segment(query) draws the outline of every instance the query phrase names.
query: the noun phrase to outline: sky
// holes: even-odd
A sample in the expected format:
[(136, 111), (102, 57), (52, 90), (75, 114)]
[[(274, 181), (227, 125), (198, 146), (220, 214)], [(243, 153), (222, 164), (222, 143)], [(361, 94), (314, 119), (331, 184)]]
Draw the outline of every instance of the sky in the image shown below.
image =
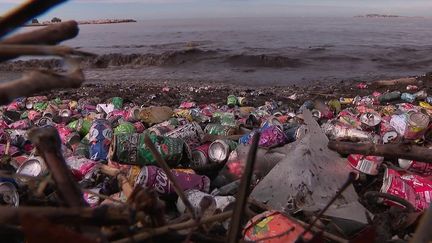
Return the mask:
[[(54, 17), (59, 17), (63, 19), (70, 19), (83, 20), (107, 18), (133, 18), (138, 20), (155, 19), (195, 18), (240, 17), (348, 17), (370, 13), (389, 14), (394, 14), (406, 16), (421, 16), (428, 17), (432, 16), (432, 0), (70, 0), (38, 18), (41, 20), (48, 20)], [(0, 0), (0, 15), (12, 8), (23, 2), (23, 0)]]

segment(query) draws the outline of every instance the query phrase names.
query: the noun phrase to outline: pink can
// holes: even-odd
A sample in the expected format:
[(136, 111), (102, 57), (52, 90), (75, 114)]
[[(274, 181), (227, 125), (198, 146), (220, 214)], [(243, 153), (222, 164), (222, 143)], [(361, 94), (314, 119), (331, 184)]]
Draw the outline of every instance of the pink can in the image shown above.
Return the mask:
[(373, 175), (377, 175), (378, 173), (378, 169), (382, 163), (384, 159), (383, 157), (375, 156), (368, 156), (357, 154), (350, 154), (347, 159), (351, 167), (352, 167), (357, 170), (366, 174)]
[(14, 129), (25, 130), (30, 128), (31, 126), (30, 120), (28, 119), (23, 119), (18, 121), (17, 121), (9, 125), (10, 130), (11, 129)]
[(42, 116), (43, 115), (39, 112), (35, 110), (30, 110), (28, 113), (28, 117), (31, 121), (35, 121), (41, 118)]
[[(144, 166), (135, 180), (135, 186), (141, 186), (145, 188), (150, 188), (155, 190), (161, 195), (167, 196), (176, 194), (171, 182), (168, 178), (164, 171), (158, 167), (154, 166)], [(176, 170), (171, 170), (173, 174), (180, 186), (183, 191), (191, 189), (196, 189), (204, 192), (208, 192), (210, 188), (210, 179), (205, 176), (188, 173)]]
[(144, 124), (141, 122), (136, 122), (132, 125), (135, 127), (136, 133), (140, 133), (144, 132), (145, 128)]

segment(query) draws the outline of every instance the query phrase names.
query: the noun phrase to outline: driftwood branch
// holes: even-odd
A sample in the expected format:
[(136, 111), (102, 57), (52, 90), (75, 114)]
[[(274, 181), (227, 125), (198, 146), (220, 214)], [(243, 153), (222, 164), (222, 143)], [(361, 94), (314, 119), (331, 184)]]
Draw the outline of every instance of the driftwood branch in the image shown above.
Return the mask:
[(7, 104), (16, 98), (26, 96), (30, 96), (37, 92), (46, 91), (58, 88), (79, 88), (84, 81), (84, 75), (82, 71), (76, 62), (69, 73), (65, 75), (58, 74), (48, 71), (32, 71), (24, 74), (22, 78), (17, 80), (5, 83), (0, 84), (0, 105), (4, 105)]
[(50, 171), (53, 179), (57, 186), (60, 195), (69, 207), (81, 207), (87, 205), (83, 198), (82, 193), (78, 185), (74, 180), (71, 173), (66, 164), (61, 152), (61, 141), (57, 130), (53, 127), (46, 127), (30, 130), (29, 136), (32, 142), (36, 147), (40, 155), (42, 156)]
[(131, 224), (132, 222), (131, 212), (124, 208), (116, 207), (83, 208), (45, 207), (27, 207), (29, 206), (12, 207), (0, 206), (0, 224), (18, 225), (22, 224), (21, 220), (25, 220), (25, 215), (31, 215), (47, 219), (53, 223), (72, 224), (99, 225), (114, 225)]
[(165, 234), (173, 231), (177, 231), (192, 228), (204, 224), (223, 221), (231, 217), (233, 211), (228, 211), (222, 213), (202, 218), (199, 222), (193, 219), (181, 223), (168, 225), (157, 228), (149, 229), (145, 229), (145, 231), (134, 235), (130, 237), (118, 240), (112, 243), (119, 243), (138, 242), (143, 241), (152, 237)]
[(22, 25), (29, 21), (35, 17), (45, 12), (51, 8), (57, 5), (66, 1), (67, 0), (34, 0), (30, 1), (26, 1), (22, 4), (16, 8), (3, 15), (0, 21), (0, 38), (11, 32)]
[(384, 145), (368, 143), (357, 143), (334, 141), (330, 141), (327, 146), (332, 150), (344, 155), (353, 154), (371, 155), (380, 156), (388, 158), (397, 158), (413, 160), (432, 163), (432, 150), (430, 149), (408, 144), (386, 144)]
[(239, 190), (237, 194), (235, 206), (233, 215), (231, 221), (230, 228), (228, 234), (228, 242), (233, 243), (238, 242), (241, 230), (242, 222), (244, 219), (243, 215), (244, 215), (246, 203), (249, 196), (250, 190), (250, 186), (253, 172), (254, 168), (260, 135), (260, 133), (256, 133), (252, 138), (252, 143), (247, 157), (245, 169), (244, 173), (240, 182)]
[(379, 86), (387, 86), (402, 85), (415, 84), (419, 82), (415, 79), (417, 78), (399, 78), (401, 79), (386, 80), (382, 80), (376, 81), (373, 83)]

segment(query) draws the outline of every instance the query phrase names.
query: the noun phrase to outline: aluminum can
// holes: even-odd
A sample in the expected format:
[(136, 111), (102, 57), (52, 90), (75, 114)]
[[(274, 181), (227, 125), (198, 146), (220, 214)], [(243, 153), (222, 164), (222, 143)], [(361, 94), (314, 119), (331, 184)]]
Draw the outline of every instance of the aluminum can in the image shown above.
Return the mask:
[(271, 126), (261, 130), (261, 135), (259, 141), (259, 146), (268, 148), (275, 147), (285, 144), (288, 140), (285, 134), (282, 129), (277, 126)]
[(412, 103), (414, 102), (416, 98), (415, 95), (408, 93), (402, 93), (401, 98), (403, 101), (407, 102)]
[(86, 158), (73, 156), (66, 159), (66, 163), (70, 169), (72, 173), (72, 174), (77, 181), (80, 181), (84, 179), (89, 179), (94, 172), (98, 169), (98, 163), (95, 161)]
[(238, 100), (236, 96), (234, 95), (229, 95), (227, 98), (227, 105), (232, 108), (236, 106), (238, 104)]
[(111, 143), (113, 139), (113, 131), (110, 125), (107, 120), (103, 119), (98, 119), (93, 122), (89, 132), (90, 154), (90, 158), (95, 161), (104, 160), (108, 160), (108, 153)]
[(199, 124), (195, 122), (191, 122), (191, 123), (181, 126), (177, 128), (172, 131), (165, 134), (165, 136), (173, 138), (180, 138), (184, 140), (189, 147), (193, 149), (201, 144), (203, 139), (204, 133)]
[(121, 109), (123, 106), (123, 99), (120, 97), (113, 97), (112, 100), (112, 104), (113, 104), (115, 109)]
[(216, 123), (210, 123), (205, 127), (204, 131), (206, 134), (215, 135), (220, 135), (225, 136), (234, 135), (236, 131), (236, 129), (232, 127), (226, 126)]
[(13, 123), (9, 124), (9, 128), (12, 129), (16, 129), (25, 130), (30, 128), (31, 127), (31, 123), (29, 119), (24, 119), (17, 121)]
[(350, 166), (357, 170), (366, 174), (372, 175), (376, 175), (378, 174), (378, 170), (384, 159), (383, 157), (375, 156), (366, 156), (358, 154), (350, 154), (347, 159)]
[(412, 160), (398, 159), (399, 166), (403, 169), (407, 170), (411, 172), (416, 173), (423, 176), (431, 176), (432, 174), (432, 164), (430, 163), (415, 161)]
[[(120, 134), (115, 137), (115, 141), (113, 144), (114, 160), (120, 163), (136, 165), (153, 165), (157, 163), (149, 148), (145, 145), (144, 140), (146, 134), (138, 134)], [(189, 148), (182, 139), (176, 138), (158, 136), (150, 134), (149, 136), (161, 155), (170, 166), (175, 166), (182, 162), (190, 161), (191, 153)]]
[[(17, 170), (16, 174), (26, 175), (35, 177), (39, 176), (43, 176), (47, 174), (48, 170), (44, 161), (41, 157), (33, 157), (28, 159), (23, 163), (21, 164)], [(28, 180), (24, 178), (20, 178), (19, 181), (20, 182), (24, 183), (28, 181)]]
[[(163, 170), (158, 167), (154, 166), (143, 166), (140, 172), (135, 181), (135, 186), (141, 186), (145, 188), (149, 188), (153, 189), (161, 195), (166, 196), (174, 195), (176, 194), (171, 182), (168, 178)], [(192, 189), (196, 189), (204, 192), (208, 192), (210, 188), (210, 179), (205, 176), (188, 173), (180, 172), (182, 171), (171, 170), (173, 174), (180, 186), (183, 191)]]
[(172, 126), (154, 126), (146, 130), (151, 134), (158, 135), (158, 136), (162, 136), (174, 130), (174, 127)]
[(372, 128), (375, 127), (380, 123), (382, 119), (380, 115), (376, 112), (365, 112), (367, 113), (363, 113), (360, 117), (360, 121), (368, 128)]
[(224, 140), (220, 139), (211, 143), (208, 149), (208, 152), (209, 160), (214, 163), (221, 163), (225, 162), (228, 158), (231, 151), (235, 150), (238, 144), (235, 142), (231, 140)]
[(417, 100), (422, 100), (426, 98), (427, 98), (427, 94), (426, 91), (422, 90), (420, 91), (419, 91), (413, 94)]
[(408, 114), (407, 119), (407, 125), (404, 136), (407, 139), (417, 139), (423, 136), (429, 124), (430, 120), (429, 116), (425, 114), (418, 112), (413, 112)]
[(137, 132), (135, 131), (135, 127), (132, 123), (128, 122), (123, 122), (118, 125), (118, 126), (114, 128), (114, 134), (117, 135), (122, 133), (131, 134)]
[(0, 204), (17, 207), (19, 206), (19, 195), (16, 187), (15, 184), (7, 181), (2, 181), (4, 182), (0, 182), (0, 194), (1, 202)]
[(382, 94), (378, 97), (378, 100), (380, 103), (384, 103), (400, 99), (401, 95), (401, 92), (397, 91), (393, 91), (388, 93)]
[(208, 153), (209, 151), (210, 143), (206, 143), (204, 144), (199, 146), (195, 148), (192, 152), (192, 166), (203, 166), (208, 164), (209, 162), (209, 157)]
[[(303, 226), (279, 212), (275, 211), (267, 211), (255, 216), (250, 220), (247, 223), (243, 230), (244, 240), (247, 242), (269, 242), (275, 243), (290, 242), (294, 242), (298, 241), (299, 237), (302, 236), (302, 238), (305, 242), (312, 240), (313, 236), (310, 232), (303, 234), (305, 230)], [(270, 240), (261, 241), (260, 239), (269, 238), (273, 238)]]

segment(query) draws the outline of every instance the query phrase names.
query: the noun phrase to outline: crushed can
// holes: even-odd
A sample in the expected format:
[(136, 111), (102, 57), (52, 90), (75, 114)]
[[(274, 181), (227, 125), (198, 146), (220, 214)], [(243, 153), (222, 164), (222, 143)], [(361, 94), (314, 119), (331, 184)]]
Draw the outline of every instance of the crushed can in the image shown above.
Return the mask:
[(430, 120), (429, 116), (420, 112), (412, 112), (408, 114), (407, 119), (406, 127), (404, 135), (405, 138), (414, 140), (419, 138), (423, 136), (426, 131), (426, 130), (429, 125)]
[(114, 134), (117, 135), (123, 133), (131, 134), (136, 132), (134, 124), (133, 124), (129, 122), (123, 122), (118, 125), (118, 126), (114, 128)]
[[(17, 170), (16, 174), (31, 176), (35, 177), (42, 176), (46, 175), (48, 172), (48, 170), (43, 158), (39, 157), (33, 157), (28, 159), (23, 163), (21, 164)], [(25, 178), (19, 178), (18, 182), (22, 183), (26, 183), (28, 180)]]
[(306, 242), (312, 239), (313, 235), (309, 232), (303, 235), (302, 235), (305, 230), (305, 228), (294, 220), (286, 216), (279, 212), (275, 211), (267, 211), (255, 216), (250, 220), (247, 223), (243, 230), (244, 240), (248, 242), (258, 242), (279, 243), (296, 242), (301, 235)]
[(374, 156), (366, 156), (358, 154), (350, 154), (347, 159), (350, 166), (357, 170), (366, 174), (372, 175), (376, 175), (378, 174), (378, 170), (384, 159), (384, 157)]
[(80, 181), (86, 178), (86, 179), (90, 178), (92, 174), (96, 172), (96, 171), (99, 167), (97, 162), (86, 158), (73, 156), (71, 157), (66, 158), (66, 162), (67, 166), (71, 169), (72, 174), (77, 181)]
[(175, 138), (180, 138), (184, 140), (188, 145), (192, 149), (200, 145), (202, 140), (204, 136), (204, 133), (199, 124), (195, 122), (191, 122), (191, 123), (181, 126), (177, 128), (172, 131), (165, 134), (165, 136)]
[[(138, 134), (120, 134), (115, 137), (115, 141), (112, 146), (113, 154), (113, 160), (119, 163), (137, 165), (153, 165), (157, 163), (151, 152), (144, 142), (145, 134)], [(188, 161), (191, 156), (190, 150), (186, 143), (182, 139), (176, 138), (158, 136), (149, 134), (150, 139), (155, 145), (162, 157), (169, 165), (174, 166), (178, 165), (179, 163)]]
[(235, 107), (238, 103), (238, 100), (236, 96), (234, 95), (229, 95), (227, 98), (227, 105), (231, 108)]
[(113, 97), (112, 99), (112, 103), (114, 107), (114, 109), (118, 109), (116, 110), (122, 109), (123, 105), (123, 99), (120, 97)]
[(230, 140), (219, 139), (211, 143), (208, 149), (208, 152), (209, 160), (214, 163), (221, 163), (225, 162), (228, 158), (231, 151), (235, 150), (238, 144), (234, 141)]
[(406, 102), (413, 103), (416, 99), (415, 95), (408, 93), (402, 93), (401, 98), (402, 100)]
[(199, 146), (195, 148), (192, 152), (192, 161), (191, 165), (194, 166), (203, 166), (209, 164), (209, 157), (208, 153), (209, 151), (210, 143), (206, 143), (204, 144)]
[[(161, 195), (164, 196), (172, 196), (176, 194), (171, 182), (168, 178), (165, 173), (161, 168), (154, 166), (143, 166), (139, 174), (136, 178), (135, 182), (135, 186), (141, 186), (145, 188), (153, 189)], [(180, 186), (183, 191), (192, 189), (196, 189), (204, 192), (208, 192), (210, 188), (210, 179), (205, 176), (188, 173), (180, 172), (182, 171), (171, 170), (173, 174)]]
[(113, 131), (108, 121), (104, 119), (98, 119), (93, 121), (92, 125), (89, 131), (90, 155), (90, 159), (97, 161), (101, 160), (106, 161), (108, 158), (108, 154), (113, 137)]
[(206, 134), (215, 135), (220, 135), (225, 136), (234, 135), (236, 131), (236, 129), (232, 127), (226, 126), (216, 123), (209, 123), (211, 124), (207, 124), (204, 130), (204, 131)]
[(18, 207), (20, 202), (19, 197), (19, 196), (16, 185), (14, 183), (7, 181), (9, 180), (2, 179), (0, 183), (0, 204), (9, 206)]
[(432, 164), (430, 163), (422, 162), (411, 160), (402, 159), (398, 159), (398, 163), (401, 168), (411, 172), (416, 173), (423, 176), (432, 176)]
[[(269, 148), (276, 147), (282, 145), (283, 145), (288, 142), (286, 141), (288, 140), (285, 134), (282, 129), (277, 126), (272, 126), (267, 127), (261, 130), (261, 135), (259, 141), (259, 146)], [(252, 142), (250, 139), (250, 143)]]

